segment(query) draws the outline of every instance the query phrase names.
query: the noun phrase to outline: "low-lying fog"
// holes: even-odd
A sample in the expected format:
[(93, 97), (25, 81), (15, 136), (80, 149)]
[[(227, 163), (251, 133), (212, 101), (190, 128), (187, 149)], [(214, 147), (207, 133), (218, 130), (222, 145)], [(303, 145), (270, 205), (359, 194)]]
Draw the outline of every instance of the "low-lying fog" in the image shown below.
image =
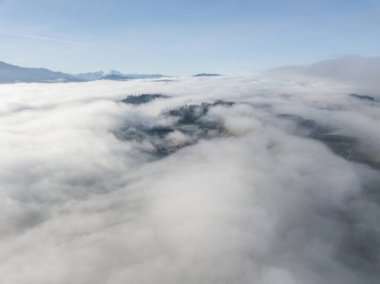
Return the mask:
[(177, 77), (119, 82), (99, 81), (89, 83), (0, 85), (0, 282), (4, 284), (54, 284), (197, 283), (313, 284), (328, 283), (341, 284), (378, 283), (380, 276), (380, 103), (378, 94), (353, 85), (318, 79), (270, 79), (266, 77)]

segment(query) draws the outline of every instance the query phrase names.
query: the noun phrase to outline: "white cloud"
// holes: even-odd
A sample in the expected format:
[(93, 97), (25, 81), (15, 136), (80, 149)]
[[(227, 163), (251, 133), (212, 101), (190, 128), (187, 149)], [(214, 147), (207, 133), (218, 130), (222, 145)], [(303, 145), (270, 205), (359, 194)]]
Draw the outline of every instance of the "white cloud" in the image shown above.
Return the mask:
[(343, 84), (350, 85), (353, 91), (358, 92), (356, 91), (368, 92), (372, 95), (379, 96), (380, 83), (378, 79), (378, 75), (380, 72), (380, 57), (366, 57), (353, 56), (349, 57), (346, 57), (335, 59), (321, 61), (313, 64), (302, 66), (286, 66), (271, 70), (270, 74), (298, 81), (314, 79), (330, 80), (342, 83)]
[[(62, 84), (21, 84), (0, 86), (0, 212), (0, 281), (5, 284), (124, 283), (341, 283), (378, 283), (380, 208), (377, 189), (380, 182), (375, 162), (380, 148), (377, 129), (380, 119), (379, 102), (369, 102), (347, 96), (353, 87), (322, 80), (315, 80), (302, 84), (292, 81), (278, 81), (267, 78), (235, 78), (222, 77), (203, 80), (195, 78), (178, 78), (170, 84), (148, 80)], [(173, 127), (180, 116), (169, 115), (169, 111), (204, 103), (214, 103), (217, 99), (236, 103), (207, 105), (208, 112), (200, 117), (195, 125), (183, 124), (167, 135), (155, 134), (154, 127)], [(326, 141), (338, 132), (342, 139), (355, 139), (354, 154), (363, 153), (364, 160), (340, 152)], [(140, 105), (128, 105), (119, 102), (126, 96), (142, 93), (162, 93), (172, 97)], [(173, 149), (160, 156), (154, 152), (165, 142), (173, 143)], [(319, 136), (310, 135), (314, 128), (327, 130)], [(202, 133), (204, 124), (209, 126), (209, 131)]]

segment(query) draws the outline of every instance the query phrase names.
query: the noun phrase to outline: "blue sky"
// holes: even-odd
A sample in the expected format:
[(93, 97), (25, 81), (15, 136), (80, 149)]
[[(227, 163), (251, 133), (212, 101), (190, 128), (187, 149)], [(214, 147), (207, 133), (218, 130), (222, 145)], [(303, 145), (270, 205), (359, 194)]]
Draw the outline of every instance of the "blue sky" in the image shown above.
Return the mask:
[(179, 74), (190, 74), (200, 72), (217, 72), (227, 74), (249, 74), (264, 69), (283, 65), (311, 63), (319, 60), (351, 55), (380, 56), (380, 1), (374, 0), (197, 0), (190, 1), (153, 0), (0, 0), (0, 60), (23, 66), (41, 66), (56, 70), (71, 72), (93, 71), (101, 69), (117, 69), (125, 72)]

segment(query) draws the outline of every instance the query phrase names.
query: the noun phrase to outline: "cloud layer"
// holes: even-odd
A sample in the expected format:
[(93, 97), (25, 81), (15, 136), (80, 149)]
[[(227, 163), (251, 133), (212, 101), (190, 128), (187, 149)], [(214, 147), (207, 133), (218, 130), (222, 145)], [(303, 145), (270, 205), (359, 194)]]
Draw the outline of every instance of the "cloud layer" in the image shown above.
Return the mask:
[(380, 72), (380, 57), (366, 57), (353, 56), (349, 57), (345, 57), (321, 61), (313, 64), (302, 66), (287, 66), (278, 68), (271, 70), (270, 74), (293, 80), (302, 80), (314, 78), (318, 80), (328, 80), (351, 86), (352, 90), (355, 92), (369, 92), (376, 96), (379, 96), (380, 83), (378, 79), (378, 75)]
[[(268, 78), (219, 77), (215, 78), (175, 78), (171, 81), (140, 80), (125, 82), (97, 82), (73, 84), (21, 84), (0, 86), (0, 212), (0, 281), (5, 284), (128, 283), (231, 283), (283, 284), (304, 283), (377, 283), (380, 276), (379, 217), (380, 111), (379, 100), (370, 101), (350, 96), (353, 86), (320, 79), (300, 82), (275, 80)], [(141, 94), (164, 94), (139, 105), (121, 101), (128, 96)]]

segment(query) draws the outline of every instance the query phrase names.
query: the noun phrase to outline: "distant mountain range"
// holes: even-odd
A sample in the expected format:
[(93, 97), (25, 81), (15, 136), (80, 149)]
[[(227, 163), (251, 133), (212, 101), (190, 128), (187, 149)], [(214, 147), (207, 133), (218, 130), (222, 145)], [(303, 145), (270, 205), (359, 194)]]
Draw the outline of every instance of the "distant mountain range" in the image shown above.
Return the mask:
[(218, 76), (222, 76), (221, 74), (213, 73), (201, 73), (193, 75), (193, 77), (209, 77)]
[(29, 82), (79, 82), (84, 80), (74, 75), (66, 74), (65, 73), (52, 71), (44, 68), (26, 68), (13, 65), (2, 62), (0, 62), (0, 83), (6, 83)]
[(118, 71), (114, 70), (110, 70), (108, 71), (102, 71), (78, 74), (74, 75), (82, 79), (91, 81), (92, 80), (99, 80), (103, 79), (108, 80), (120, 80), (137, 79), (158, 78), (165, 77), (164, 75), (158, 74), (124, 74)]
[(167, 77), (160, 74), (124, 74), (118, 71), (113, 70), (107, 71), (101, 71), (89, 73), (73, 74), (69, 74), (61, 72), (52, 71), (48, 69), (42, 68), (29, 68), (21, 67), (9, 64), (4, 62), (0, 62), (0, 83), (36, 82), (52, 83), (57, 82), (81, 82), (97, 80), (126, 80), (135, 79), (156, 78)]

